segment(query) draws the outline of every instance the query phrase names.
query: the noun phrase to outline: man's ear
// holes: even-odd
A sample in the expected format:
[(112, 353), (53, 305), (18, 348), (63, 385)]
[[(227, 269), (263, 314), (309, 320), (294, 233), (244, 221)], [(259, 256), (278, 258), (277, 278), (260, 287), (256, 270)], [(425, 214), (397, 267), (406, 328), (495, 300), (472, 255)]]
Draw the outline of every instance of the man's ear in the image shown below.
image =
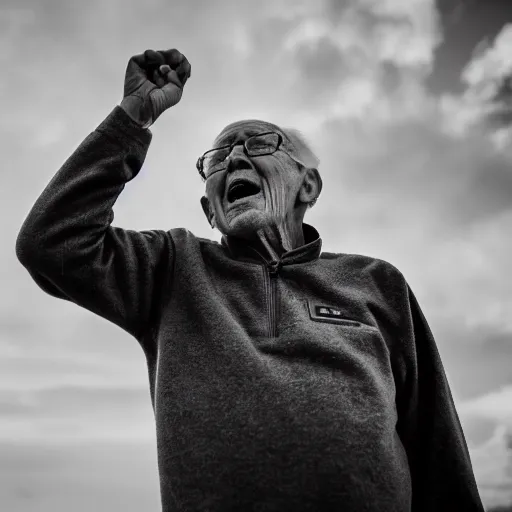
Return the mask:
[(316, 168), (310, 168), (305, 171), (301, 188), (299, 194), (300, 199), (302, 203), (309, 203), (315, 199), (320, 195), (323, 185), (322, 180), (318, 171)]
[(201, 205), (204, 213), (208, 221), (212, 228), (212, 229), (215, 227), (212, 221), (214, 215), (210, 208), (209, 200), (204, 196), (202, 196), (200, 200)]

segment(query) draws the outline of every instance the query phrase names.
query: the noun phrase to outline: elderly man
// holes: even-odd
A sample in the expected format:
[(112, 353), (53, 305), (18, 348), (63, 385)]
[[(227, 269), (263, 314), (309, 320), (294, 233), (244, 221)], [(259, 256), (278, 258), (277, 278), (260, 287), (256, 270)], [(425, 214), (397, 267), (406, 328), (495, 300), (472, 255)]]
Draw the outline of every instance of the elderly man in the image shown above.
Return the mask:
[(318, 230), (302, 221), (308, 206), (314, 204), (322, 188), (318, 162), (298, 132), (255, 120), (234, 123), (225, 128), (196, 164), (207, 188), (201, 204), (208, 221), (223, 234), (221, 244), (197, 237), (185, 228), (139, 232), (112, 227), (113, 205), (126, 184), (139, 173), (152, 137), (149, 127), (162, 112), (179, 102), (191, 67), (179, 51), (147, 51), (130, 59), (126, 70), (124, 98), (63, 165), (36, 202), (18, 235), (16, 253), (35, 281), (46, 293), (75, 303), (123, 328), (140, 343), (146, 358), (156, 426), (161, 496), (163, 511), (212, 511), (483, 512), (463, 432), (436, 345), (419, 305), (402, 274), (388, 262), (366, 256), (322, 252)]

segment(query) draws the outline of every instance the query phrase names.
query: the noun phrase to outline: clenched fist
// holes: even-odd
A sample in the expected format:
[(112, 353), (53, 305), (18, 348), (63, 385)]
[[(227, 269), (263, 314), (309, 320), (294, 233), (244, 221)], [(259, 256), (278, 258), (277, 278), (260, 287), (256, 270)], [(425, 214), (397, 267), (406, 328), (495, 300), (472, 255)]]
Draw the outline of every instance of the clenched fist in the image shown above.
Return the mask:
[(181, 99), (184, 86), (191, 74), (191, 66), (186, 57), (176, 49), (161, 51), (146, 50), (143, 54), (139, 54), (130, 58), (126, 70), (124, 88), (124, 96), (120, 105), (132, 119), (144, 128), (150, 127), (164, 111), (178, 103)]

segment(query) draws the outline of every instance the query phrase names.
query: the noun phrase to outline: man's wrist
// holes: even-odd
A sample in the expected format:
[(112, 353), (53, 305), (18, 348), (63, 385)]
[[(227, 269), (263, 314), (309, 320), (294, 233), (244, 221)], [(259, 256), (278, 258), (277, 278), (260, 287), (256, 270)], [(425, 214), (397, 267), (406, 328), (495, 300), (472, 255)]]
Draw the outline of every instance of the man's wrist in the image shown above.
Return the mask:
[(131, 96), (128, 96), (123, 99), (119, 105), (136, 124), (142, 128), (145, 129), (149, 128), (152, 124), (151, 121), (141, 119), (140, 115), (140, 102), (143, 101), (139, 98)]

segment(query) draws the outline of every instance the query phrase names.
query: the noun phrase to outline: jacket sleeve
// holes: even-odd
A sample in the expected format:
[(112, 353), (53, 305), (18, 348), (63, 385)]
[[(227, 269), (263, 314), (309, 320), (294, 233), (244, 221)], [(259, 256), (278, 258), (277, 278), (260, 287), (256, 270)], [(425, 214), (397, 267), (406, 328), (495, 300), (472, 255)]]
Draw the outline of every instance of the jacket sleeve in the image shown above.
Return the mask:
[(427, 322), (411, 289), (404, 279), (402, 284), (401, 317), (402, 330), (401, 345), (402, 353), (401, 372), (402, 378), (397, 389), (397, 431), (408, 457), (412, 483), (412, 512), (452, 512), (456, 510), (467, 512), (484, 512), (474, 475), (467, 445), (436, 344)]
[(127, 182), (136, 176), (142, 167), (152, 136), (151, 132), (136, 125), (120, 106), (116, 106), (106, 119), (83, 141), (51, 180), (33, 206), (22, 226), (16, 241), (16, 255), (40, 288), (52, 296), (73, 302), (112, 322), (140, 340), (152, 320), (158, 295), (158, 286), (163, 286), (168, 276), (167, 269), (173, 263), (174, 251), (169, 231), (157, 230), (142, 231), (126, 230), (111, 226), (114, 216), (113, 205)]

